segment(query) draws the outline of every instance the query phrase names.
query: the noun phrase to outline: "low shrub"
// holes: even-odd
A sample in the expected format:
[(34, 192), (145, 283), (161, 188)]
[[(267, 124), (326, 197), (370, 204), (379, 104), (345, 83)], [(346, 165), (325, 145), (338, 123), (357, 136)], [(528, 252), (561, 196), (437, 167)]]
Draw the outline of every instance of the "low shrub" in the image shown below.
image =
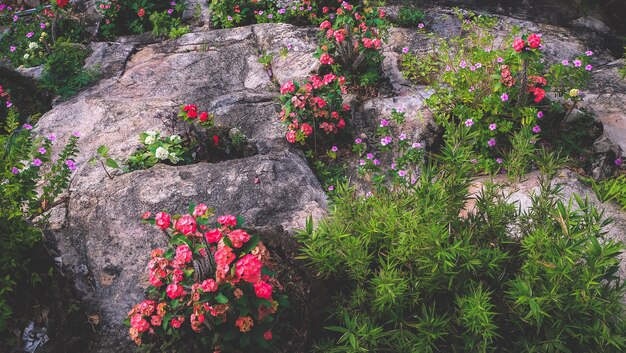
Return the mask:
[(130, 336), (138, 345), (147, 344), (173, 346), (173, 342), (184, 342), (188, 350), (192, 347), (224, 352), (232, 352), (238, 349), (271, 349), (272, 328), (280, 308), (288, 306), (287, 297), (282, 293), (282, 287), (271, 270), (270, 254), (258, 236), (249, 234), (241, 228), (243, 224), (242, 218), (229, 215), (221, 216), (212, 222), (213, 211), (203, 204), (189, 206), (189, 214), (175, 216), (161, 211), (153, 218), (148, 214), (144, 215), (145, 222), (157, 226), (168, 237), (167, 249), (153, 249), (148, 265), (150, 286), (147, 291), (147, 299), (133, 307), (125, 323), (130, 326)]
[(98, 75), (98, 71), (94, 69), (90, 70), (86, 70), (83, 68), (85, 60), (90, 53), (89, 49), (82, 45), (66, 41), (57, 41), (52, 48), (50, 54), (47, 56), (40, 82), (41, 87), (63, 98), (67, 98), (75, 94), (79, 90), (95, 80)]
[(424, 13), (415, 6), (405, 5), (400, 8), (396, 19), (395, 23), (402, 27), (414, 27), (423, 28), (426, 21), (426, 17)]
[(622, 352), (626, 347), (626, 319), (623, 299), (626, 289), (617, 274), (623, 245), (605, 237), (604, 228), (609, 222), (588, 201), (577, 196), (566, 203), (557, 198), (560, 188), (545, 178), (540, 183), (540, 194), (532, 195), (530, 208), (522, 211), (508, 201), (501, 187), (487, 183), (468, 205), (468, 191), (472, 178), (473, 142), (480, 138), (478, 133), (459, 128), (446, 134), (445, 142), (437, 161), (423, 166), (415, 184), (393, 190), (381, 189), (368, 197), (359, 196), (348, 186), (339, 187), (328, 217), (314, 228), (310, 221), (298, 237), (302, 243), (302, 256), (320, 276), (334, 281), (336, 289), (328, 305), (330, 338), (316, 344), (316, 350), (322, 352), (442, 352)]
[(147, 0), (111, 0), (109, 1), (100, 1), (96, 3), (97, 9), (104, 17), (99, 28), (99, 35), (106, 39), (112, 39), (120, 35), (133, 34), (139, 34), (145, 32), (152, 31), (155, 36), (159, 37), (168, 36), (172, 38), (180, 36), (188, 31), (188, 27), (181, 25), (181, 19), (185, 6), (184, 0), (159, 1)]

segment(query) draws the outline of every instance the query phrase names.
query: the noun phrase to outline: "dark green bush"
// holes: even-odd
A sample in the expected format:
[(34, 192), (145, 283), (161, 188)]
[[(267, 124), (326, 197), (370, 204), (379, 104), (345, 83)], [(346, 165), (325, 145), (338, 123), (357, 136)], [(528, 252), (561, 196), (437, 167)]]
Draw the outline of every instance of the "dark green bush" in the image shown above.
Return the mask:
[(57, 41), (54, 46), (51, 52), (46, 59), (43, 73), (41, 79), (41, 87), (50, 91), (64, 98), (74, 95), (78, 90), (92, 82), (96, 77), (98, 73), (93, 70), (85, 70), (83, 67), (85, 60), (90, 53), (89, 49), (81, 45), (65, 41)]
[(438, 164), (424, 165), (420, 180), (410, 189), (378, 192), (367, 198), (359, 197), (348, 187), (340, 187), (329, 216), (314, 229), (310, 221), (299, 235), (303, 245), (302, 254), (322, 277), (335, 279), (338, 288), (334, 298), (328, 298), (332, 324), (328, 329), (337, 333), (333, 340), (318, 344), (317, 349), (326, 352), (621, 352), (626, 349), (624, 303), (625, 288), (617, 276), (621, 244), (606, 238), (603, 229), (608, 223), (588, 201), (577, 197), (565, 203), (557, 198), (561, 187), (542, 178), (540, 194), (531, 196), (532, 205), (524, 212), (508, 202), (500, 187), (488, 183), (476, 197), (473, 209), (466, 209), (471, 178), (472, 144), (478, 135), (465, 132), (462, 137), (448, 134)]
[(399, 11), (398, 16), (395, 22), (402, 27), (417, 27), (420, 23), (422, 24), (425, 22), (426, 18), (424, 13), (416, 7), (408, 5), (410, 6), (405, 6), (401, 7)]

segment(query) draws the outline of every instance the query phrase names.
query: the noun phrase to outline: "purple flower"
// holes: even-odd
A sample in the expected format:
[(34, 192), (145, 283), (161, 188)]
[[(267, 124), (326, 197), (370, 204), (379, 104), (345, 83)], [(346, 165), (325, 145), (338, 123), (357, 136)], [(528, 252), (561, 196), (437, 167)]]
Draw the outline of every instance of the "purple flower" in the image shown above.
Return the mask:
[(56, 141), (56, 136), (54, 134), (50, 134), (52, 135), (49, 135), (48, 139), (50, 139), (48, 140), (52, 142)]
[(491, 138), (488, 142), (488, 146), (490, 147), (494, 147), (496, 144), (496, 140), (493, 138)]
[(399, 135), (399, 140), (404, 141), (402, 140), (406, 140), (407, 137), (406, 134), (403, 133)]
[(459, 65), (461, 68), (466, 68), (467, 64), (465, 60), (462, 60)]
[(539, 125), (535, 125), (532, 129), (532, 130), (534, 133), (538, 133), (542, 130), (541, 129)]
[(24, 129), (31, 130), (33, 127), (29, 124), (24, 124), (23, 127)]
[(13, 22), (17, 22), (19, 18), (17, 15), (14, 15), (13, 18)]
[(389, 136), (387, 136), (383, 138), (380, 141), (381, 145), (384, 146), (385, 146), (392, 142), (392, 138)]
[(465, 124), (467, 127), (471, 127), (474, 123), (472, 119), (467, 119), (465, 122)]
[(334, 190), (334, 186), (332, 185), (331, 184), (328, 188), (328, 191), (333, 191)]
[(574, 60), (573, 63), (575, 67), (581, 67), (582, 65), (582, 61), (577, 59), (578, 60)]
[(175, 6), (176, 4), (177, 3), (173, 1), (171, 2), (170, 3), (171, 6)]
[(6, 107), (9, 108), (12, 106), (12, 102), (8, 101), (6, 103)]
[(450, 71), (451, 69), (451, 68), (448, 64), (445, 69), (445, 71)]
[(562, 63), (562, 65), (567, 65), (565, 66), (569, 65), (569, 61), (567, 60), (563, 60)]
[(80, 132), (75, 131), (74, 133), (73, 131), (73, 136), (78, 137), (80, 137)]
[(227, 20), (230, 21), (234, 20), (233, 19), (232, 16), (227, 16)]
[(620, 158), (616, 158), (614, 162), (616, 166), (621, 166), (623, 162), (624, 161)]
[(589, 64), (585, 66), (585, 70), (587, 71), (591, 71), (593, 68), (593, 66)]
[(492, 131), (496, 130), (497, 126), (495, 123), (493, 123), (489, 125), (489, 129)]
[(43, 163), (42, 162), (40, 159), (33, 159), (32, 164), (33, 165), (38, 167), (39, 166)]
[(332, 146), (331, 151), (336, 152), (338, 151), (338, 147), (336, 146)]
[(404, 47), (403, 49), (402, 47), (402, 51), (405, 55), (406, 54), (409, 52), (409, 48), (408, 47)]
[(509, 99), (509, 97), (507, 93), (503, 93), (501, 96), (501, 100), (504, 102), (508, 101)]
[(592, 56), (594, 54), (593, 51), (589, 50), (584, 53), (588, 56)]
[(358, 138), (356, 139), (355, 140), (356, 145), (357, 144), (361, 144), (362, 143), (362, 139)]
[(392, 163), (390, 167), (390, 169), (395, 170), (396, 168), (396, 163)]
[(422, 23), (419, 23), (418, 26), (419, 29), (422, 29), (426, 26)]
[(13, 52), (17, 49), (16, 48), (15, 46), (10, 46), (10, 51)]
[(14, 175), (17, 175), (19, 173), (19, 169), (17, 167), (13, 167), (11, 171)]
[(544, 113), (541, 111), (539, 111), (537, 114), (537, 118), (541, 119), (542, 117), (543, 119)]
[(258, 10), (258, 14), (261, 15), (264, 13), (261, 9), (259, 12)]
[(73, 161), (69, 159), (65, 161), (65, 163), (70, 170), (70, 171), (74, 171), (76, 168), (74, 161)]
[(482, 67), (482, 64), (479, 62), (475, 64), (475, 66), (477, 69)]
[(502, 164), (503, 162), (504, 161), (500, 158), (497, 158), (496, 161), (498, 164)]
[(268, 14), (267, 18), (268, 16), (268, 19), (272, 19), (273, 18), (273, 14), (269, 13), (271, 14)]
[(469, 92), (473, 92), (475, 89), (476, 88), (472, 85), (468, 90)]
[(500, 63), (504, 62), (504, 59), (502, 57), (498, 57), (497, 60), (498, 63)]
[(374, 157), (372, 153), (368, 153), (366, 156), (366, 158), (370, 160), (374, 158), (372, 157)]
[(38, 149), (38, 151), (40, 154), (44, 154), (48, 151), (43, 147), (42, 147)]
[(384, 127), (388, 126), (389, 122), (385, 119), (382, 119), (380, 123), (380, 127)]
[(374, 159), (373, 162), (374, 165), (378, 166), (380, 165), (380, 161), (378, 159)]
[(404, 170), (399, 170), (398, 173), (399, 176), (402, 177), (406, 176), (406, 171)]
[(46, 24), (44, 23), (40, 23), (40, 27), (41, 29), (45, 29), (46, 28)]
[(417, 142), (415, 142), (412, 144), (412, 148), (419, 148), (421, 147), (421, 143)]
[(471, 64), (470, 69), (471, 71), (475, 71), (476, 69), (476, 67), (472, 65)]
[(359, 166), (360, 165), (362, 166), (366, 164), (365, 160), (361, 159), (359, 162)]
[(167, 12), (170, 16), (174, 11), (173, 9), (168, 9)]
[(27, 33), (26, 36), (27, 38), (31, 38), (34, 34), (34, 32), (30, 31), (32, 32)]
[(281, 14), (285, 14), (286, 12), (287, 11), (283, 8), (282, 8), (278, 10), (278, 13)]

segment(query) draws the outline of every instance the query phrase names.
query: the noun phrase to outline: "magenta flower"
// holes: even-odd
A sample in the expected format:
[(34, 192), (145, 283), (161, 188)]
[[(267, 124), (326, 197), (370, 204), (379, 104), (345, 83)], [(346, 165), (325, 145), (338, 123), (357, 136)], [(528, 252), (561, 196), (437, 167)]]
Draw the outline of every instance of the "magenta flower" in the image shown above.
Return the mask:
[(475, 64), (475, 66), (477, 69), (482, 67), (482, 64), (479, 62)]
[(74, 161), (68, 159), (68, 160), (65, 161), (65, 163), (70, 171), (74, 171), (76, 168)]
[(382, 138), (380, 142), (382, 146), (385, 146), (391, 143), (392, 142), (392, 138), (389, 136), (385, 136), (387, 137)]
[(459, 65), (461, 68), (466, 68), (467, 64), (465, 60), (462, 60)]
[(8, 101), (6, 103), (6, 107), (9, 108), (12, 106), (12, 102)]
[(27, 33), (26, 36), (27, 38), (31, 38), (34, 34), (34, 32), (30, 31), (32, 32)]
[(14, 46), (10, 46), (10, 52), (14, 52), (16, 49), (16, 47)]
[(503, 93), (501, 96), (501, 100), (504, 102), (508, 101), (509, 99), (509, 97), (507, 93)]
[(415, 142), (412, 144), (412, 148), (421, 148), (421, 143), (417, 142)]
[(374, 158), (372, 157), (374, 157), (372, 153), (368, 153), (366, 156), (366, 158), (370, 160)]
[(17, 175), (19, 173), (19, 169), (17, 167), (13, 167), (11, 171), (14, 175)]
[(382, 119), (380, 123), (380, 127), (384, 127), (388, 126), (389, 122), (385, 119)]
[(621, 166), (623, 162), (624, 161), (620, 158), (616, 158), (614, 162), (616, 166)]
[(540, 110), (537, 114), (537, 118), (541, 119), (544, 115), (545, 114), (541, 111)]
[(336, 146), (332, 146), (331, 149), (331, 151), (336, 152), (338, 151), (338, 147)]
[(363, 159), (359, 160), (359, 165), (363, 166), (364, 165), (366, 164), (365, 160), (361, 160)]
[(356, 145), (357, 144), (361, 144), (362, 143), (362, 139), (358, 138), (356, 139), (355, 140)]
[(78, 137), (80, 137), (80, 132), (75, 131), (74, 133), (73, 131), (73, 136)]
[(373, 162), (374, 165), (378, 166), (380, 165), (380, 161), (378, 159), (374, 159)]
[(48, 140), (52, 142), (56, 141), (56, 136), (54, 134), (50, 134), (52, 135), (49, 135), (48, 139), (50, 139)]
[(404, 170), (399, 170), (398, 173), (399, 176), (402, 177), (406, 176), (406, 171)]
[(592, 56), (594, 54), (593, 51), (589, 50), (584, 53), (588, 56)]
[(174, 10), (170, 8), (170, 9), (167, 10), (167, 12), (170, 16), (174, 11)]
[(497, 158), (496, 161), (498, 164), (502, 164), (503, 162), (504, 161), (500, 158)]
[(467, 127), (471, 127), (474, 123), (472, 119), (467, 119), (465, 122), (465, 124)]
[(334, 186), (332, 185), (331, 184), (328, 188), (328, 191), (333, 191), (334, 190)]
[(562, 65), (566, 65), (565, 66), (569, 65), (569, 61), (567, 60), (563, 60), (562, 63)]
[(500, 63), (504, 62), (504, 59), (502, 57), (498, 57), (497, 60), (498, 63)]
[(496, 144), (496, 140), (493, 138), (491, 138), (488, 142), (488, 146), (490, 147), (494, 147)]
[(419, 23), (418, 26), (419, 29), (422, 29), (426, 26), (422, 23)]
[(582, 65), (582, 61), (577, 59), (578, 60), (574, 60), (573, 63), (575, 67), (581, 67)]
[(586, 71), (591, 71), (593, 68), (593, 66), (589, 64), (590, 65), (586, 65), (585, 68)]
[(32, 164), (33, 165), (38, 167), (39, 166), (43, 163), (42, 162), (40, 159), (33, 159)]
[(402, 53), (407, 54), (409, 52), (409, 48), (408, 47), (404, 47), (403, 49), (402, 47)]
[(44, 154), (48, 151), (43, 147), (42, 147), (38, 149), (38, 151), (40, 154)]
[(46, 24), (44, 23), (40, 23), (40, 27), (41, 29), (45, 29), (46, 28)]
[(407, 137), (406, 134), (403, 133), (399, 135), (399, 140), (403, 141), (406, 140)]
[(31, 130), (33, 127), (29, 124), (25, 124), (24, 123), (23, 128), (27, 130)]
[(475, 89), (476, 88), (472, 85), (468, 90), (469, 92), (473, 92)]
[(493, 123), (489, 125), (489, 129), (492, 131), (496, 130), (497, 126), (495, 123)]
[(535, 125), (532, 130), (534, 133), (538, 133), (542, 130), (541, 129), (539, 125)]

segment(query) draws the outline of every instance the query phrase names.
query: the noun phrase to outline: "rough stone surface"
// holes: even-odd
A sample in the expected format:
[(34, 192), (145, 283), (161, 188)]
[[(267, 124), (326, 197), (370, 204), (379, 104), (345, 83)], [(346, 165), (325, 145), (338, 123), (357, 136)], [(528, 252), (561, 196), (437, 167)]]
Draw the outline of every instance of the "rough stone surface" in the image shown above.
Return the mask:
[[(53, 209), (54, 223), (53, 232), (65, 269), (75, 281), (90, 314), (97, 313), (102, 317), (92, 352), (130, 351), (130, 345), (123, 319), (133, 304), (142, 299), (146, 284), (145, 263), (151, 248), (165, 242), (158, 232), (138, 222), (142, 212), (165, 210), (183, 212), (189, 202), (205, 202), (221, 214), (231, 213), (244, 215), (248, 226), (264, 233), (268, 243), (288, 247), (289, 232), (302, 226), (309, 215), (319, 218), (325, 211), (325, 194), (300, 152), (288, 146), (277, 118), (277, 91), (257, 57), (259, 51), (253, 27), (188, 34), (175, 41), (139, 46), (131, 56), (136, 40), (123, 38), (116, 44), (98, 43), (87, 65), (102, 64), (109, 76), (68, 101), (59, 103), (39, 120), (37, 127), (39, 134), (56, 134), (59, 138), (57, 150), (74, 130), (82, 133), (78, 146), (81, 152), (76, 161), (78, 168), (72, 178), (69, 200), (65, 208)], [(173, 123), (180, 106), (189, 102), (216, 114), (218, 125), (238, 127), (258, 149), (258, 155), (214, 164), (203, 163), (177, 167), (159, 165), (148, 170), (116, 175), (111, 181), (101, 167), (86, 163), (100, 145), (110, 146), (110, 156), (123, 161), (138, 148), (138, 134), (147, 130), (159, 130), (170, 134), (178, 131), (182, 123)]]

